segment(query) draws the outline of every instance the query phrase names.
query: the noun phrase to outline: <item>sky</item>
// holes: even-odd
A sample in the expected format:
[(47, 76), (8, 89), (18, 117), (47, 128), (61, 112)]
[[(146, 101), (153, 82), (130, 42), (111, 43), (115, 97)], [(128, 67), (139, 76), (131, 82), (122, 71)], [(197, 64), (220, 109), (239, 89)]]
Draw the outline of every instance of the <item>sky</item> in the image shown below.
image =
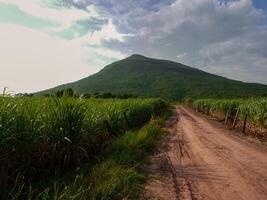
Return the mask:
[(142, 54), (146, 56), (176, 61), (202, 70), (229, 78), (249, 82), (267, 83), (267, 0), (132, 0), (122, 1), (114, 0), (0, 0), (0, 90), (5, 87), (14, 92), (34, 92), (81, 79), (97, 72), (109, 63), (122, 59), (132, 54)]

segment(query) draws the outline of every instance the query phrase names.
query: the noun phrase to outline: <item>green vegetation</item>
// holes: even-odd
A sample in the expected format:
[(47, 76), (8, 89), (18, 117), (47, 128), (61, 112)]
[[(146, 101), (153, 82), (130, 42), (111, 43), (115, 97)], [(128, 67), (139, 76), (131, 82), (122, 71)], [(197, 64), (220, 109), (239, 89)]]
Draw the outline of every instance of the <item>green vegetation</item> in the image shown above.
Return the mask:
[(142, 177), (137, 168), (137, 164), (152, 147), (161, 130), (154, 121), (138, 130), (154, 116), (159, 116), (169, 105), (160, 99), (129, 99), (125, 100), (111, 99), (83, 99), (66, 97), (60, 98), (1, 97), (0, 102), (0, 161), (8, 163), (7, 180), (4, 184), (5, 192), (1, 192), (2, 199), (117, 199), (127, 195), (132, 182), (140, 181)]
[[(140, 168), (142, 165), (144, 160), (149, 153), (155, 146), (162, 133), (160, 126), (160, 121), (156, 120), (149, 123), (139, 130), (129, 131), (112, 141), (112, 142), (102, 155), (105, 156), (93, 167), (86, 165), (81, 166), (81, 170), (70, 178), (66, 179), (60, 179), (53, 182), (52, 187), (48, 187), (44, 189), (36, 195), (37, 199), (53, 199), (57, 200), (74, 199), (78, 200), (89, 199), (95, 200), (118, 199), (133, 199), (137, 198), (142, 189), (142, 185), (145, 179), (145, 175)], [(32, 191), (29, 194), (34, 195)]]
[(196, 110), (204, 112), (207, 114), (213, 115), (215, 112), (223, 114), (225, 116), (227, 115), (229, 118), (234, 119), (238, 110), (238, 115), (241, 120), (243, 120), (247, 117), (247, 121), (251, 123), (256, 126), (263, 128), (267, 128), (267, 98), (252, 98), (250, 99), (234, 99), (230, 100), (224, 99), (203, 99), (197, 100), (193, 102), (193, 105)]
[[(44, 97), (61, 97), (65, 96), (72, 97), (80, 98), (78, 97), (85, 99), (92, 98), (109, 99), (125, 99), (134, 98), (138, 98), (138, 96), (130, 94), (121, 94), (103, 93), (98, 93), (98, 92), (91, 94), (85, 93), (81, 95), (79, 95), (71, 88), (67, 88), (62, 90), (57, 91), (54, 93), (49, 94), (45, 94)], [(29, 96), (29, 94), (17, 94), (17, 96)]]
[(256, 96), (262, 96), (267, 95), (267, 86), (261, 84), (247, 83), (232, 80), (205, 72), (182, 64), (164, 60), (153, 59), (138, 55), (134, 55), (127, 58), (104, 67), (101, 71), (93, 75), (73, 83), (62, 85), (52, 89), (38, 93), (36, 94), (45, 94), (68, 88), (72, 88), (80, 94), (92, 94), (96, 92), (103, 93), (121, 94), (128, 93), (140, 96), (159, 97), (170, 100), (180, 100), (186, 96), (191, 96), (196, 99), (199, 98), (246, 98)]
[(94, 169), (91, 177), (95, 181), (93, 185), (94, 185), (90, 193), (90, 199), (122, 199), (126, 197), (136, 197), (140, 188), (140, 183), (144, 180), (145, 176), (139, 168), (142, 161), (146, 156), (154, 147), (158, 139), (161, 135), (161, 131), (160, 127), (155, 121), (143, 127), (140, 131), (130, 131), (123, 135), (113, 142), (109, 151), (113, 153), (111, 154), (106, 161), (96, 166)]

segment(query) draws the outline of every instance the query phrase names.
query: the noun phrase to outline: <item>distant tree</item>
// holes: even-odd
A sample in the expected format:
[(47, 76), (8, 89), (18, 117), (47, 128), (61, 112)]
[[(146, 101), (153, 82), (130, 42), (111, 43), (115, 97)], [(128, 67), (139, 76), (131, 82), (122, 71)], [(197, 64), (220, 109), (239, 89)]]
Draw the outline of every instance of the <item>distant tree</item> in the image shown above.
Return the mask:
[(117, 96), (110, 93), (102, 93), (104, 94), (100, 94), (99, 97), (100, 98), (106, 98), (104, 99), (110, 98), (114, 98)]
[(101, 93), (103, 94), (96, 92), (92, 94), (86, 93), (82, 94), (80, 97), (85, 99), (90, 98), (96, 98), (111, 99), (115, 98), (122, 99), (135, 98), (139, 97), (138, 96), (131, 94), (119, 94), (105, 93)]
[(31, 93), (19, 93), (15, 94), (15, 97), (31, 97), (35, 96)]
[(66, 95), (70, 97), (74, 97), (75, 95), (75, 93), (73, 89), (71, 88), (67, 88), (65, 91)]
[(70, 97), (78, 97), (80, 96), (76, 94), (72, 88), (68, 88), (63, 90), (58, 91), (55, 93), (56, 97), (61, 97), (65, 96)]
[(99, 98), (99, 93), (98, 92), (94, 92), (93, 95), (93, 97), (98, 98)]
[(47, 97), (51, 97), (55, 95), (51, 94), (45, 94), (42, 96)]
[(131, 94), (119, 94), (115, 97), (122, 99), (135, 98), (139, 97), (138, 96)]
[(58, 97), (63, 97), (64, 93), (64, 90), (59, 90), (61, 91), (57, 91), (55, 95)]

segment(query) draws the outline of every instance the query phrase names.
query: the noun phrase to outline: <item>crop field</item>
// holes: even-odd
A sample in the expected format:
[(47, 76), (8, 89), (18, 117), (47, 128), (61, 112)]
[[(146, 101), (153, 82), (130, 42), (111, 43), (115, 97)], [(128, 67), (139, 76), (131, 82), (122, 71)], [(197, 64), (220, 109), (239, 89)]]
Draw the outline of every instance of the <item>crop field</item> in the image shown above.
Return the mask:
[[(70, 98), (66, 97), (60, 98), (16, 97), (18, 98), (6, 97), (0, 97), (0, 160), (2, 167), (1, 171), (2, 175), (0, 183), (5, 190), (2, 197), (10, 199), (34, 199), (28, 194), (34, 194), (32, 185), (39, 185), (41, 180), (45, 180), (49, 177), (60, 177), (71, 170), (79, 170), (84, 163), (92, 166), (99, 162), (103, 156), (105, 150), (111, 146), (112, 141), (119, 137), (129, 130), (136, 130), (169, 107), (167, 103), (159, 99), (129, 99), (125, 100), (109, 99), (87, 99)], [(47, 199), (51, 199), (51, 192), (47, 192)], [(80, 189), (75, 189), (77, 193)]]
[(204, 112), (205, 114), (212, 115), (219, 113), (227, 119), (233, 122), (232, 123), (233, 128), (235, 127), (236, 123), (242, 121), (243, 123), (243, 131), (245, 131), (246, 125), (247, 123), (255, 127), (262, 129), (267, 129), (267, 98), (253, 98), (251, 99), (235, 99), (231, 100), (223, 99), (202, 99), (194, 101), (193, 104), (194, 108), (198, 111)]

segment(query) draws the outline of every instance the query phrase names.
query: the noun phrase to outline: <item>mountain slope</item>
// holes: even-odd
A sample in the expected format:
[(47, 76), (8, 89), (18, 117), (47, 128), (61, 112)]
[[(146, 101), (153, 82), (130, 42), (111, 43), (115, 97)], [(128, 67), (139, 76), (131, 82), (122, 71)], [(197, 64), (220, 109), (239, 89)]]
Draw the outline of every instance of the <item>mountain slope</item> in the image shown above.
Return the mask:
[(177, 100), (182, 98), (185, 96), (191, 96), (196, 98), (211, 97), (218, 98), (245, 97), (267, 95), (267, 85), (252, 83), (247, 83), (232, 80), (205, 72), (194, 68), (170, 61), (149, 58), (139, 55), (133, 55), (120, 61), (115, 62), (103, 68), (100, 72), (75, 82), (59, 86), (55, 88), (41, 92), (41, 94), (53, 92), (65, 88), (73, 88), (79, 93), (91, 93), (98, 92), (102, 93), (106, 92), (115, 93), (129, 93), (143, 96), (162, 97), (168, 99)]

